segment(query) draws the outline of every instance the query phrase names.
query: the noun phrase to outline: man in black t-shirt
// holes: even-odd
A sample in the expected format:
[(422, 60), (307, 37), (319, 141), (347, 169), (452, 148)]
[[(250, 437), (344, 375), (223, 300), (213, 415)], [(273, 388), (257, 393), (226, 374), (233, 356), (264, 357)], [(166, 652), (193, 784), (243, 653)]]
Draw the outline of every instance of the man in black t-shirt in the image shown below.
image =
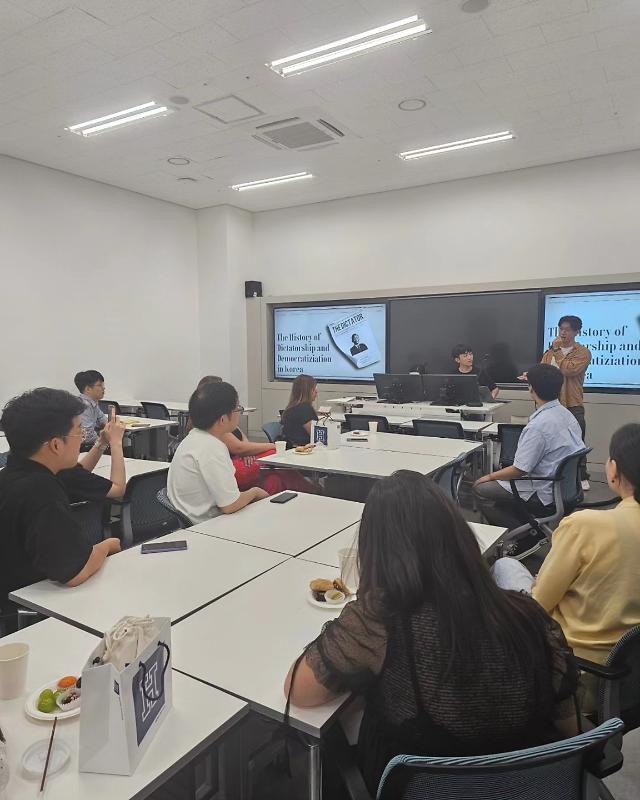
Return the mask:
[(492, 397), (495, 401), (499, 393), (499, 389), (487, 371), (483, 369), (478, 370), (474, 368), (474, 356), (472, 348), (465, 344), (457, 344), (452, 351), (452, 358), (456, 363), (457, 367), (456, 372), (460, 374), (468, 374), (477, 375), (479, 385), (488, 387)]
[(6, 467), (0, 473), (0, 607), (11, 609), (7, 596), (11, 592), (46, 578), (74, 587), (84, 582), (100, 569), (107, 556), (120, 551), (120, 540), (112, 538), (91, 546), (70, 510), (68, 496), (57, 476), (62, 470), (73, 468), (77, 463), (83, 435), (80, 422), (83, 406), (79, 400), (65, 391), (43, 388), (26, 393), (10, 401), (4, 408), (0, 422), (9, 443), (11, 452)]

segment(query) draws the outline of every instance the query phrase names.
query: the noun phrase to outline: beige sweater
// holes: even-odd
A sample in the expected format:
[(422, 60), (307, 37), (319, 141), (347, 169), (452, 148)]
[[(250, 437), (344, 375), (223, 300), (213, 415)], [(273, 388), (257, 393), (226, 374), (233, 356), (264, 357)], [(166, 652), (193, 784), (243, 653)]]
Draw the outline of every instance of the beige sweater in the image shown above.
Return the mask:
[(577, 512), (563, 520), (553, 535), (551, 549), (540, 570), (532, 594), (561, 626), (576, 655), (603, 663), (611, 648), (626, 631), (640, 623), (640, 504), (631, 496), (611, 510), (585, 510)]

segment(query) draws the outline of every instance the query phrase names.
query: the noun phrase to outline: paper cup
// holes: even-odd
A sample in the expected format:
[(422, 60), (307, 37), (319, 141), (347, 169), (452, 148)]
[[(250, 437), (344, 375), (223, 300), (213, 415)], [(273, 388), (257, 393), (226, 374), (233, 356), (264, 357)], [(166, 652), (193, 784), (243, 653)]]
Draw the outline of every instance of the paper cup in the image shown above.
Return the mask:
[(12, 643), (10, 644), (0, 645), (0, 699), (7, 700), (18, 698), (24, 694), (26, 686), (27, 669), (29, 650), (29, 645), (25, 643)]
[(358, 557), (357, 548), (353, 547), (349, 548), (343, 548), (338, 551), (341, 578), (350, 590), (357, 591), (359, 580), (357, 557)]
[(276, 452), (276, 455), (281, 455), (285, 454), (286, 450), (286, 441), (276, 441), (274, 444)]
[(368, 423), (369, 431), (373, 433), (376, 433), (378, 429), (378, 422), (376, 421), (369, 421)]

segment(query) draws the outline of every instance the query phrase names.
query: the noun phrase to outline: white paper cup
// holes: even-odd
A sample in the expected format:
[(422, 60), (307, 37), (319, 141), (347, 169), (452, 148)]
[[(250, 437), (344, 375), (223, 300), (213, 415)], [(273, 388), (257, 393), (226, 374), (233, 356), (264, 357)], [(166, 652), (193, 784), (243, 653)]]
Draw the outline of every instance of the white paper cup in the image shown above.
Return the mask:
[(276, 455), (283, 455), (286, 451), (286, 441), (276, 441), (274, 444), (276, 452)]
[(378, 422), (376, 421), (369, 421), (368, 423), (369, 431), (375, 433), (377, 432), (378, 428)]
[(341, 578), (350, 590), (357, 591), (359, 580), (357, 557), (358, 557), (357, 548), (352, 547), (348, 548), (343, 548), (338, 551)]
[(29, 645), (25, 643), (11, 643), (0, 646), (0, 699), (5, 700), (14, 699), (23, 695), (26, 687), (27, 668), (29, 651)]

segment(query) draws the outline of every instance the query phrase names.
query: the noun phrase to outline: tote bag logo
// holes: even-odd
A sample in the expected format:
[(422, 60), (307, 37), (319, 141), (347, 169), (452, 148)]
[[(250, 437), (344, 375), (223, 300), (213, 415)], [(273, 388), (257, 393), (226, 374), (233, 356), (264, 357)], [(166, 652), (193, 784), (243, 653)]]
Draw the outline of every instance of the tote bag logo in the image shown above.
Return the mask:
[(164, 677), (163, 670), (165, 657), (163, 648), (158, 647), (152, 655), (146, 662), (143, 669), (142, 665), (132, 680), (132, 687), (137, 737), (138, 746), (140, 744), (164, 706), (165, 702), (164, 693)]
[(314, 438), (316, 443), (320, 443), (328, 447), (328, 428), (325, 426), (315, 426), (315, 434)]

